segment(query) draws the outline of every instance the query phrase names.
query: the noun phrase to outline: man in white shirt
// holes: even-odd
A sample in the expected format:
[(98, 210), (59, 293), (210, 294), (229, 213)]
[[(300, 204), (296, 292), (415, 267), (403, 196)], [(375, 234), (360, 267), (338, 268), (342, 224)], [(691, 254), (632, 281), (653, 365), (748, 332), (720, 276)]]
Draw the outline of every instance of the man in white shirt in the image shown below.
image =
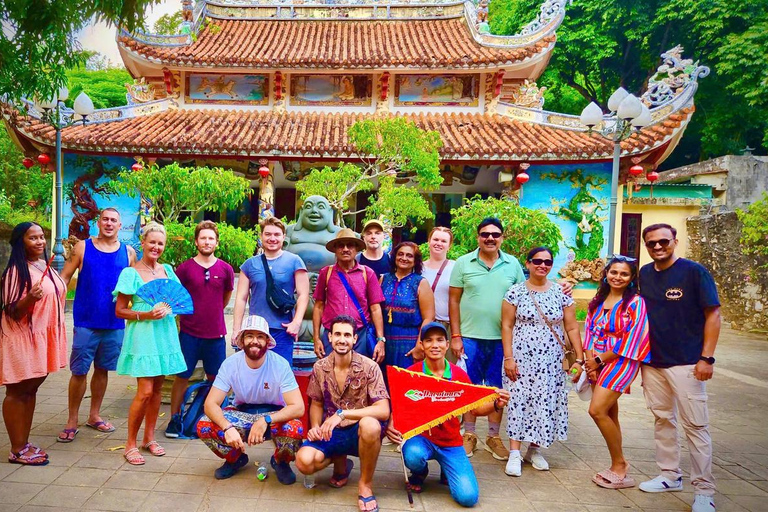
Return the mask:
[[(285, 485), (294, 484), (296, 477), (289, 464), (302, 444), (304, 404), (297, 382), (287, 361), (270, 350), (275, 347), (275, 339), (270, 335), (267, 321), (258, 315), (245, 316), (240, 330), (235, 336), (234, 341), (242, 350), (227, 358), (221, 366), (205, 402), (205, 414), (197, 424), (198, 437), (218, 456), (226, 460), (215, 472), (215, 478), (220, 479), (229, 478), (248, 463), (246, 445), (260, 444), (271, 438), (276, 446), (271, 465), (276, 472), (278, 480)], [(234, 392), (234, 405), (222, 409), (221, 405), (230, 391)]]

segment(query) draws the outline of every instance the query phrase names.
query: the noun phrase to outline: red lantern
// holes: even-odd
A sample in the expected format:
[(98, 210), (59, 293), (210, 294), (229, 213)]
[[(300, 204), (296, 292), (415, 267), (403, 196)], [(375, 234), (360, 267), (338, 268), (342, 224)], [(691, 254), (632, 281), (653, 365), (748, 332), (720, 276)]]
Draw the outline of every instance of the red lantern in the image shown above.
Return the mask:
[(642, 174), (644, 170), (642, 166), (638, 165), (634, 165), (629, 168), (629, 173), (633, 176), (638, 176)]
[(45, 154), (40, 154), (37, 158), (38, 162), (42, 165), (47, 165), (50, 163), (51, 159), (49, 155)]
[(131, 166), (131, 169), (134, 171), (139, 171), (143, 170), (143, 166), (141, 163), (137, 162)]
[(35, 165), (34, 160), (28, 157), (26, 158), (24, 158), (22, 162), (23, 166), (28, 169)]
[(515, 179), (518, 183), (522, 185), (529, 181), (530, 177), (527, 173), (523, 172), (517, 174)]
[(646, 179), (650, 182), (652, 183), (658, 180), (659, 178), (659, 174), (655, 171), (651, 171), (646, 175)]
[(268, 177), (270, 173), (270, 169), (265, 165), (263, 165), (259, 167), (258, 172), (262, 179), (264, 179)]

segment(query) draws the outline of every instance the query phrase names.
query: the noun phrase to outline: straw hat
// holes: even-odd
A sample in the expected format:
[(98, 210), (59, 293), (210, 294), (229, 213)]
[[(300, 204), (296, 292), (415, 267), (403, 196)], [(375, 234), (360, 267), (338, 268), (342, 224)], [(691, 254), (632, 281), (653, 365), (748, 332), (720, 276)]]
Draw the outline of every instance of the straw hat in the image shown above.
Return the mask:
[(242, 339), (244, 334), (251, 331), (260, 332), (266, 335), (269, 339), (267, 347), (269, 349), (275, 348), (276, 342), (270, 333), (268, 323), (263, 317), (256, 315), (248, 315), (243, 318), (240, 329), (235, 336), (234, 341), (236, 345), (242, 349), (243, 347), (243, 343)]
[(337, 243), (342, 242), (352, 242), (357, 250), (360, 251), (365, 250), (365, 244), (352, 229), (344, 228), (337, 233), (335, 238), (326, 243), (326, 249), (330, 252), (335, 252)]

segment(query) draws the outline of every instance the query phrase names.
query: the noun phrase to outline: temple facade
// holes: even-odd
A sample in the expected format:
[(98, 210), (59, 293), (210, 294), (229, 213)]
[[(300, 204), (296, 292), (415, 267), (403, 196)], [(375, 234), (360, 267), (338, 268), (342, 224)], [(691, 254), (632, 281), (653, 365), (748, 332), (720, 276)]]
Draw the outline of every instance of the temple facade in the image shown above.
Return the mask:
[[(546, 0), (520, 33), (508, 37), (489, 34), (486, 1), (429, 0), (424, 2), (355, 0), (308, 3), (301, 0), (184, 0), (182, 34), (164, 35), (118, 31), (117, 41), (125, 66), (136, 81), (127, 85), (127, 106), (97, 111), (85, 121), (63, 130), (64, 178), (69, 204), (65, 205), (65, 236), (88, 236), (88, 218), (83, 212), (106, 203), (117, 204), (137, 219), (139, 200), (100, 195), (99, 188), (109, 170), (130, 167), (136, 161), (178, 162), (229, 168), (253, 181), (254, 198), (226, 215), (230, 224), (254, 225), (264, 213), (293, 218), (299, 203), (294, 184), (315, 167), (359, 159), (346, 134), (356, 120), (403, 115), (422, 128), (439, 132), (443, 143), (440, 153), (443, 185), (429, 196), (438, 224), (447, 225), (451, 209), (475, 194), (511, 196), (524, 206), (546, 210), (560, 227), (565, 241), (555, 267), (563, 266), (575, 236), (606, 236), (613, 142), (584, 128), (578, 117), (544, 110), (543, 91), (535, 84), (551, 57), (568, 0)], [(621, 183), (632, 178), (626, 170), (640, 165), (643, 173), (652, 172), (673, 151), (693, 113), (697, 80), (707, 70), (684, 58), (679, 47), (662, 54), (662, 64), (642, 98), (650, 110), (652, 123), (621, 142)], [(26, 112), (3, 104), (2, 114), (17, 142), (28, 155), (54, 154), (55, 132), (30, 105)], [(133, 236), (133, 222), (124, 221), (125, 237)], [(530, 178), (523, 185), (515, 178), (522, 171)], [(270, 172), (263, 179), (257, 171), (265, 166)], [(616, 231), (616, 248), (620, 247), (621, 230)], [(367, 205), (367, 197), (358, 197), (358, 205)]]

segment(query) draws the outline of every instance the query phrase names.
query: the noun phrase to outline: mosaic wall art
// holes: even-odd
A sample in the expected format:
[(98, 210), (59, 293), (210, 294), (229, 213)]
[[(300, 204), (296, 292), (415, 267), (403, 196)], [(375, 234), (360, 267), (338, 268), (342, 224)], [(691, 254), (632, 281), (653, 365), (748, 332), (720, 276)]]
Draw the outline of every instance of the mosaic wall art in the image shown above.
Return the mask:
[(372, 77), (368, 75), (336, 74), (295, 74), (290, 77), (290, 105), (325, 106), (335, 106), (339, 105), (352, 106), (370, 106), (372, 102)]
[(475, 74), (444, 74), (442, 75), (397, 75), (395, 86), (395, 105), (408, 106), (477, 106), (479, 94), (479, 76)]
[(186, 103), (265, 105), (269, 105), (269, 75), (250, 74), (188, 73), (186, 77), (186, 89), (185, 99)]

